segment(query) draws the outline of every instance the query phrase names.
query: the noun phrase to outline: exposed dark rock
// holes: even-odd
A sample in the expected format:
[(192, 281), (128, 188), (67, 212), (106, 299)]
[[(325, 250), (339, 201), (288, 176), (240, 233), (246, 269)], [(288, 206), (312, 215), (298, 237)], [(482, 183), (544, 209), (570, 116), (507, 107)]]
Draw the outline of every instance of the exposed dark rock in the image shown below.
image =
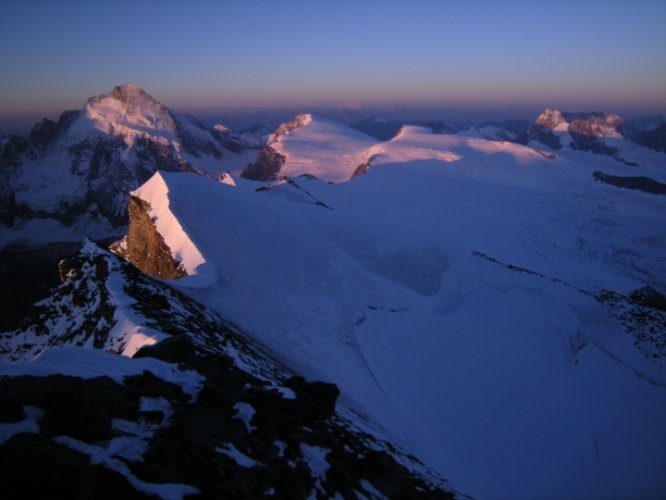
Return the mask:
[(81, 111), (73, 110), (69, 110), (62, 113), (57, 122), (47, 119), (45, 119), (34, 126), (28, 138), (28, 143), (37, 155), (44, 153), (48, 147), (52, 145), (58, 137), (66, 131), (71, 124), (79, 115)]
[(628, 297), (612, 291), (605, 291), (598, 295), (597, 300), (606, 307), (628, 334), (632, 335), (635, 347), (649, 360), (663, 367), (666, 362), (666, 297), (655, 289), (646, 286), (631, 293)]
[(133, 356), (134, 358), (149, 357), (172, 363), (178, 363), (190, 360), (194, 355), (194, 348), (186, 335), (185, 334), (175, 335), (157, 344), (143, 347)]
[(0, 423), (13, 423), (18, 422), (24, 419), (26, 415), (22, 404), (19, 399), (7, 394), (0, 394)]
[(339, 389), (333, 384), (321, 382), (315, 382), (309, 383), (299, 376), (295, 376), (288, 379), (284, 385), (294, 390), (298, 398), (304, 402), (307, 420), (323, 420), (332, 416), (335, 412), (335, 403), (340, 394)]
[(175, 279), (187, 275), (181, 264), (175, 261), (168, 246), (161, 235), (157, 230), (149, 214), (150, 208), (149, 203), (137, 197), (129, 195), (128, 204), (128, 217), (129, 221), (126, 239), (126, 259), (143, 272), (149, 275), (165, 279)]
[(51, 289), (59, 285), (58, 261), (76, 252), (81, 245), (77, 244), (62, 243), (30, 247), (11, 246), (0, 249), (0, 332), (11, 330), (19, 326), (21, 320), (29, 311), (33, 303), (48, 296)]
[(119, 384), (108, 377), (85, 379), (60, 375), (54, 375), (49, 377), (38, 377), (26, 376), (0, 380), (1, 391), (6, 397), (10, 397), (24, 405), (35, 406), (45, 411), (38, 422), (42, 435), (54, 437), (65, 435), (84, 441), (94, 441), (112, 438), (114, 434), (111, 423), (114, 418), (121, 418), (133, 420), (138, 419), (138, 400), (141, 392)]
[(278, 153), (269, 145), (260, 150), (254, 163), (249, 164), (241, 171), (241, 177), (253, 180), (264, 180), (275, 179), (278, 175), (282, 167), (286, 161), (286, 157)]
[(367, 161), (358, 165), (352, 174), (351, 179), (352, 177), (352, 179), (365, 174), (369, 169), (370, 167), (370, 160)]
[(600, 171), (593, 172), (593, 176), (597, 181), (619, 187), (633, 190), (637, 190), (648, 193), (662, 195), (666, 194), (666, 184), (657, 181), (651, 178), (643, 176), (616, 176), (604, 173)]
[(581, 134), (570, 130), (572, 141), (571, 145), (572, 149), (587, 151), (596, 154), (617, 157), (618, 151), (616, 148), (608, 146), (601, 140), (597, 136), (585, 134)]
[(149, 371), (145, 371), (138, 375), (126, 376), (124, 379), (124, 384), (129, 387), (134, 387), (144, 395), (151, 397), (162, 397), (170, 401), (177, 401), (179, 402), (188, 400), (190, 397), (183, 392), (181, 387), (175, 384), (163, 380)]
[(101, 465), (92, 465), (88, 456), (44, 437), (34, 434), (23, 433), (14, 436), (0, 447), (0, 497), (7, 500), (14, 499), (66, 498), (71, 499), (132, 499), (155, 498), (136, 491), (124, 476)]
[(521, 144), (527, 144), (531, 141), (535, 140), (555, 150), (561, 149), (562, 145), (559, 138), (549, 129), (547, 129), (538, 125), (533, 125), (523, 134), (518, 137), (515, 141)]
[(646, 286), (631, 293), (629, 297), (632, 302), (639, 305), (656, 309), (666, 312), (666, 296), (653, 288), (648, 286)]

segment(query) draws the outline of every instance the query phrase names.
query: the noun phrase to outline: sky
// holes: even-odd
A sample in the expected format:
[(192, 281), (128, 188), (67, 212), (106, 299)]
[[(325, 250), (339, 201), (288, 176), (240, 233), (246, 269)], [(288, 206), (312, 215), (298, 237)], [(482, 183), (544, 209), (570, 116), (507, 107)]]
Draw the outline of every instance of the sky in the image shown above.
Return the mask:
[(43, 115), (82, 107), (90, 96), (101, 94), (124, 82), (136, 83), (169, 107), (185, 111), (271, 109), (293, 106), (339, 106), (358, 107), (378, 105), (486, 107), (505, 108), (532, 106), (585, 110), (598, 109), (642, 113), (666, 111), (666, 0), (622, 0), (382, 1), (358, 0), (314, 1), (204, 0), (192, 1), (150, 0), (78, 1), (0, 0), (0, 118), (27, 114)]

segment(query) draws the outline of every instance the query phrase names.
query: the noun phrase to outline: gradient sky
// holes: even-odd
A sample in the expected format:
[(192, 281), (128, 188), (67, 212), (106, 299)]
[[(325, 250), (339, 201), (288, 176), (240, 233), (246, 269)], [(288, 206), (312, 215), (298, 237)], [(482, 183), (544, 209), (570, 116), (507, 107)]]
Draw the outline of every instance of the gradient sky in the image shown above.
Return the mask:
[(234, 1), (60, 0), (56, 1), (0, 0), (0, 115), (52, 112), (81, 107), (88, 97), (109, 91), (116, 83), (134, 82), (174, 109), (234, 109), (289, 106), (400, 103), (408, 105), (506, 106), (523, 105), (556, 106), (571, 109), (629, 109), (661, 112), (666, 109), (666, 0), (486, 1), (316, 1)]

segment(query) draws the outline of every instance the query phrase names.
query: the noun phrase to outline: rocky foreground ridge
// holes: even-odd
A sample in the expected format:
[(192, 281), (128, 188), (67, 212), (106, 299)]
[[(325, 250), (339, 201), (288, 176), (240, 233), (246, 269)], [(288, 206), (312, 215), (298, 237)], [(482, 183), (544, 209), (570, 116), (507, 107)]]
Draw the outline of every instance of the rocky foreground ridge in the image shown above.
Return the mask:
[(280, 498), (395, 497), (452, 498), (445, 484), (416, 460), (352, 423), (351, 414), (336, 402), (339, 392), (334, 384), (307, 381), (279, 365), (238, 331), (202, 306), (160, 281), (147, 277), (120, 259), (88, 242), (80, 252), (61, 264), (64, 281), (49, 298), (37, 304), (18, 331), (0, 334), (0, 356), (5, 362), (23, 360), (41, 355), (35, 362), (22, 365), (3, 364), (0, 375), (0, 440), (0, 494), (4, 499), (48, 495), (103, 498), (176, 497), (191, 495), (221, 498), (253, 498), (272, 495)]

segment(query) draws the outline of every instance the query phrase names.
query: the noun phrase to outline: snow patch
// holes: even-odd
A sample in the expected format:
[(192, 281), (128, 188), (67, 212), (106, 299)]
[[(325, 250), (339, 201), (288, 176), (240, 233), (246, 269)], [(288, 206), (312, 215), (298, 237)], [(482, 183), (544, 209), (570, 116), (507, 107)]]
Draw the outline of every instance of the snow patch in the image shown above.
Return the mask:
[(251, 468), (259, 466), (262, 466), (262, 464), (252, 459), (240, 451), (235, 447), (233, 443), (228, 443), (221, 447), (216, 447), (215, 450), (233, 459), (239, 466), (247, 468)]
[(255, 413), (254, 408), (250, 404), (243, 402), (237, 402), (233, 407), (236, 411), (234, 418), (240, 419), (244, 424), (248, 432), (253, 432), (257, 428), (251, 425), (251, 421)]
[(12, 423), (0, 423), (0, 445), (7, 441), (16, 434), (23, 433), (40, 433), (39, 420), (44, 413), (43, 409), (27, 405), (23, 407), (26, 415), (24, 419), (18, 422)]

